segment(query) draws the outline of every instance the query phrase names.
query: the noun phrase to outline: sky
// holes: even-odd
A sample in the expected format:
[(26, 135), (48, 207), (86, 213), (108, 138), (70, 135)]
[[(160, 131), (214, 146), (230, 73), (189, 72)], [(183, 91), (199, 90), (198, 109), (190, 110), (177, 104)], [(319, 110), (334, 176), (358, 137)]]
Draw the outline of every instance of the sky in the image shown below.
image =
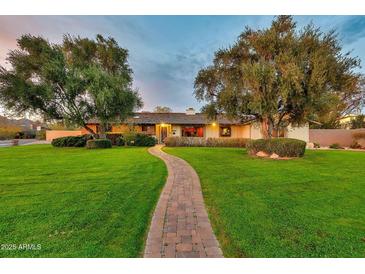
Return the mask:
[[(6, 56), (9, 51), (16, 48), (16, 39), (25, 34), (40, 35), (54, 43), (62, 42), (62, 36), (67, 33), (84, 37), (94, 38), (98, 34), (115, 38), (121, 47), (129, 49), (129, 63), (134, 72), (134, 87), (138, 89), (144, 102), (143, 110), (150, 111), (157, 105), (167, 106), (180, 113), (190, 106), (198, 110), (202, 107), (203, 103), (199, 103), (194, 97), (193, 92), (194, 79), (198, 71), (211, 63), (216, 50), (232, 45), (246, 25), (252, 28), (264, 28), (269, 26), (274, 17), (270, 16), (0, 16), (0, 65), (7, 67)], [(358, 56), (364, 64), (360, 71), (365, 72), (365, 16), (294, 16), (299, 28), (311, 22), (325, 31), (336, 30), (343, 45), (344, 51), (352, 51), (352, 56)], [(4, 112), (1, 108), (0, 114)]]

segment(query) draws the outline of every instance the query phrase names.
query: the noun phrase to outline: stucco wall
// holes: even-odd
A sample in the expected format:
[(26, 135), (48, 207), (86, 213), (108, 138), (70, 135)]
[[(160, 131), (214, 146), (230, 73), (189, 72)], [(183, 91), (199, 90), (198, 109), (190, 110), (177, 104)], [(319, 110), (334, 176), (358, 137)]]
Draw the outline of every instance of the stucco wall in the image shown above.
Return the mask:
[(171, 135), (172, 134), (171, 136), (181, 137), (181, 126), (179, 125), (172, 125), (172, 131)]
[(290, 125), (288, 127), (287, 136), (288, 138), (292, 138), (302, 140), (306, 142), (309, 142), (309, 125), (307, 124), (304, 125), (299, 127), (294, 127)]
[[(322, 146), (328, 146), (332, 144), (337, 143), (341, 145), (346, 147), (350, 146), (353, 140), (353, 136), (352, 135), (356, 132), (365, 132), (365, 129), (350, 130), (344, 129), (310, 129), (309, 132), (309, 141), (313, 143), (317, 143), (321, 145)], [(363, 140), (358, 140), (359, 143), (362, 144)]]
[(214, 125), (206, 125), (205, 128), (204, 136), (207, 138), (211, 137), (215, 138), (219, 137), (219, 127), (218, 125), (212, 126)]
[(250, 125), (233, 125), (235, 126), (231, 126), (231, 137), (236, 138), (250, 138)]
[(46, 139), (47, 141), (51, 141), (56, 138), (64, 137), (69, 136), (78, 136), (82, 135), (82, 131), (80, 130), (76, 131), (58, 130), (46, 130)]
[(256, 122), (249, 125), (251, 126), (250, 131), (250, 138), (253, 139), (261, 139), (262, 137), (260, 124)]

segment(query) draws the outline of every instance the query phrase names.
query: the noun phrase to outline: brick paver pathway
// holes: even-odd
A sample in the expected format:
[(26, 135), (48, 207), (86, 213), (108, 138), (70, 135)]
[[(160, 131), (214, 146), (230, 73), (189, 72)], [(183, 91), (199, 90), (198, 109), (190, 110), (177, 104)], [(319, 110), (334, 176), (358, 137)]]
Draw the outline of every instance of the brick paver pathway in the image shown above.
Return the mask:
[(164, 153), (161, 149), (161, 144), (149, 149), (150, 153), (162, 159), (166, 164), (168, 171), (168, 177), (164, 188), (159, 200), (153, 216), (145, 247), (144, 257), (154, 258), (169, 257), (187, 258), (198, 257), (211, 257), (209, 258), (223, 257), (219, 244), (212, 230), (204, 204), (199, 178), (194, 169), (185, 161), (177, 157)]

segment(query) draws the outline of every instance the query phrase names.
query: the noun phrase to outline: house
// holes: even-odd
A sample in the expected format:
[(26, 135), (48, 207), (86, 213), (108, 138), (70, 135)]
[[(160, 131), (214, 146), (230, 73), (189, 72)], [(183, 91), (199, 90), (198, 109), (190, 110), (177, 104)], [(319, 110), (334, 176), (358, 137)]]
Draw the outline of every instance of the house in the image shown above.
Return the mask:
[[(121, 133), (132, 131), (148, 134), (156, 137), (159, 143), (162, 143), (165, 137), (172, 136), (201, 137), (247, 138), (256, 139), (262, 138), (260, 125), (253, 116), (248, 116), (243, 120), (231, 120), (221, 115), (214, 121), (208, 119), (206, 115), (202, 113), (196, 113), (194, 109), (188, 108), (185, 113), (165, 113), (143, 112), (136, 113), (123, 124), (114, 124), (109, 130), (110, 132)], [(300, 139), (309, 142), (309, 125), (300, 127), (289, 127), (277, 133), (277, 137), (284, 137)], [(97, 120), (90, 120), (88, 126), (98, 133), (99, 129), (99, 124)], [(84, 128), (81, 133), (86, 134), (87, 132)]]

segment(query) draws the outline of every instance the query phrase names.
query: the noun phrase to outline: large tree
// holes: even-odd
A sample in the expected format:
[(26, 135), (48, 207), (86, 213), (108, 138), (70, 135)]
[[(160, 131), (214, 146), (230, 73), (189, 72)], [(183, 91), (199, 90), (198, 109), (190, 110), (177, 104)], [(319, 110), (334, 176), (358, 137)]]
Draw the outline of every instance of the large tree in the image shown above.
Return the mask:
[(362, 75), (355, 72), (360, 65), (360, 60), (342, 52), (342, 48), (336, 35), (333, 31), (325, 33), (318, 28), (311, 24), (298, 31), (292, 16), (277, 16), (268, 29), (256, 30), (247, 27), (233, 46), (217, 51), (212, 65), (200, 70), (195, 80), (195, 95), (198, 100), (208, 102), (203, 109), (212, 118), (219, 113), (223, 113), (233, 118), (242, 118), (246, 115), (253, 115), (261, 122), (263, 134), (270, 139), (274, 130), (291, 124), (300, 125), (312, 120), (316, 121), (326, 113), (332, 112), (347, 113), (359, 107), (364, 98), (364, 92), (362, 86)]
[(165, 106), (157, 106), (154, 108), (154, 112), (159, 113), (171, 113), (172, 111), (173, 110), (169, 107)]
[(7, 59), (11, 66), (10, 69), (0, 67), (0, 102), (7, 109), (17, 114), (30, 113), (42, 115), (46, 120), (62, 120), (69, 124), (85, 127), (91, 134), (96, 135), (93, 130), (86, 125), (89, 120), (94, 118), (99, 119), (102, 133), (109, 127), (110, 123), (122, 121), (132, 114), (134, 110), (142, 106), (142, 102), (137, 91), (132, 89), (132, 71), (128, 63), (128, 51), (120, 46), (112, 37), (107, 39), (98, 34), (95, 40), (65, 35), (61, 44), (53, 44), (43, 38), (30, 35), (24, 35), (17, 40), (18, 48), (9, 52)]

